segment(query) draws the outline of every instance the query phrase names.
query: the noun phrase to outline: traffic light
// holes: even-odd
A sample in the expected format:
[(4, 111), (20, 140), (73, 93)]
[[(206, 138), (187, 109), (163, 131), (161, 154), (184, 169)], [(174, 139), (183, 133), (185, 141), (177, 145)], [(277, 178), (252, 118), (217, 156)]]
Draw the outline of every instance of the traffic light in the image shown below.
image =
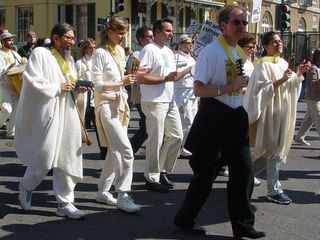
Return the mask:
[(115, 13), (117, 13), (121, 11), (124, 11), (124, 0), (115, 0)]
[(281, 9), (280, 7), (281, 13), (281, 29), (284, 30), (290, 30), (291, 25), (290, 21), (291, 19), (290, 6), (287, 4), (281, 4)]

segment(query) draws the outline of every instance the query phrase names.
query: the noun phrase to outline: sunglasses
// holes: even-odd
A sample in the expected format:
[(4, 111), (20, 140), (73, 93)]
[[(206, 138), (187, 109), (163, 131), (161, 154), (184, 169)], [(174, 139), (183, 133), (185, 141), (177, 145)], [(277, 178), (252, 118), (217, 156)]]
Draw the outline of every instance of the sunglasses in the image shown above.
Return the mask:
[(230, 20), (230, 21), (233, 25), (238, 26), (241, 24), (244, 24), (242, 25), (247, 26), (248, 25), (248, 21), (244, 20), (234, 19), (235, 20)]
[(247, 45), (243, 47), (250, 49), (254, 49), (255, 47), (256, 46), (251, 46)]

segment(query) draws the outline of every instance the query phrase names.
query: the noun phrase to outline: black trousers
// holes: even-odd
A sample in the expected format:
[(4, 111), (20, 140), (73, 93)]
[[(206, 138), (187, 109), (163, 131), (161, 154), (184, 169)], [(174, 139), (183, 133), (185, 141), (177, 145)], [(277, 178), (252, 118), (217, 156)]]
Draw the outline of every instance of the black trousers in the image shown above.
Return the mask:
[[(250, 203), (253, 187), (253, 174), (252, 163), (250, 157), (250, 150), (248, 140), (248, 121), (246, 111), (241, 107), (237, 109), (232, 109), (221, 103), (217, 103), (217, 100), (203, 100), (202, 98), (198, 113), (195, 119), (194, 126), (192, 126), (190, 139), (187, 140), (187, 149), (194, 151), (189, 165), (192, 167), (194, 174), (188, 188), (185, 199), (175, 218), (175, 223), (180, 226), (191, 227), (195, 225), (195, 219), (206, 201), (212, 188), (212, 185), (222, 166), (228, 165), (229, 169), (229, 180), (227, 184), (227, 197), (229, 214), (234, 234), (252, 229), (254, 224), (254, 213)], [(198, 132), (200, 126), (212, 131), (203, 134)], [(203, 154), (202, 147), (211, 148), (204, 151), (208, 154)], [(198, 141), (202, 138), (202, 142)], [(208, 116), (209, 112), (212, 115)]]
[(137, 104), (135, 105), (140, 116), (139, 125), (139, 129), (133, 136), (130, 140), (132, 146), (133, 152), (135, 154), (142, 145), (147, 138), (148, 136), (146, 130), (146, 118), (141, 108), (141, 104)]

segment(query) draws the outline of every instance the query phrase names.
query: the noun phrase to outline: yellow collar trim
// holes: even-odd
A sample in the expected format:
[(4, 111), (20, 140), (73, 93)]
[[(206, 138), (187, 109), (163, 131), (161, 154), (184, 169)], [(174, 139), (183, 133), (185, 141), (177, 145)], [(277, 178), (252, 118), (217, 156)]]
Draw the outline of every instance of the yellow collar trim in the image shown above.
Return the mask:
[(256, 65), (260, 64), (264, 62), (277, 63), (278, 63), (278, 62), (280, 58), (280, 56), (266, 56), (262, 57), (254, 61), (253, 64)]

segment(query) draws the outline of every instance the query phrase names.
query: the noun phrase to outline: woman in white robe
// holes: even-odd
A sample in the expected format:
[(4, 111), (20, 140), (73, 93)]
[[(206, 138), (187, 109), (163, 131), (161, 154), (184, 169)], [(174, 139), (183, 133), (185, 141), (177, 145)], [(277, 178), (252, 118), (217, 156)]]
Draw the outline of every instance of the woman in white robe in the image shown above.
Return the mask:
[(297, 102), (300, 90), (300, 84), (303, 78), (302, 74), (308, 69), (310, 64), (304, 62), (298, 66), (298, 70), (297, 74), (290, 69), (287, 62), (281, 57), (283, 45), (279, 35), (275, 32), (269, 32), (263, 35), (262, 42), (267, 56), (257, 60), (256, 65), (249, 81), (246, 93), (245, 93), (243, 105), (248, 113), (250, 128), (250, 144), (252, 148), (252, 156), (253, 160), (262, 157), (266, 157), (267, 181), (267, 189), (268, 187), (267, 200), (281, 204), (289, 204), (293, 201), (283, 191), (279, 179), (280, 162), (285, 162), (294, 136), (296, 111)]

